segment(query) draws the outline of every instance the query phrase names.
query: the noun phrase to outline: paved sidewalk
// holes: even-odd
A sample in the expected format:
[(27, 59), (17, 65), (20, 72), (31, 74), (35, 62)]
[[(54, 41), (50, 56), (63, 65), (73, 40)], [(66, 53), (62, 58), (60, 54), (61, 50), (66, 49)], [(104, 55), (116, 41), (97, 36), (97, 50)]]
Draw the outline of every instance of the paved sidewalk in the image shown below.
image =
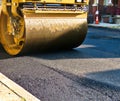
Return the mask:
[(0, 101), (41, 101), (35, 97), (31, 94), (15, 83), (11, 80), (9, 79), (1, 73), (0, 74)]
[(88, 26), (93, 27), (103, 28), (107, 28), (111, 29), (120, 30), (120, 24), (114, 24), (104, 23), (100, 23), (98, 24), (88, 24)]

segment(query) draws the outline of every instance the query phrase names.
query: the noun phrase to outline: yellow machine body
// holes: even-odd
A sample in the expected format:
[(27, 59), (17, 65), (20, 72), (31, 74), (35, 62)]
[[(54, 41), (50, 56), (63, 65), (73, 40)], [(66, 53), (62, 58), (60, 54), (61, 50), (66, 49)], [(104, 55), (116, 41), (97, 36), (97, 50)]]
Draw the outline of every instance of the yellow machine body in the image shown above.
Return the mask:
[(88, 8), (87, 10), (89, 0), (2, 0), (0, 23), (0, 41), (2, 45), (8, 54), (12, 55), (16, 55), (22, 53), (37, 51), (51, 50), (56, 49), (70, 49), (78, 46), (84, 41), (87, 31), (87, 14)]

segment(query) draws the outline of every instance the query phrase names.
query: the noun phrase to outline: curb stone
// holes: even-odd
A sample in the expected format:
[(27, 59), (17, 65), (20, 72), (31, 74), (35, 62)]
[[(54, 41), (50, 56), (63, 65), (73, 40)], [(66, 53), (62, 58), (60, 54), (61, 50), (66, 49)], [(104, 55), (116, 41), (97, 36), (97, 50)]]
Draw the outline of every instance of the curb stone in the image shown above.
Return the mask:
[(114, 30), (112, 31), (116, 30), (114, 31), (120, 31), (120, 25), (116, 27), (116, 26), (111, 27), (109, 26), (101, 26), (103, 25), (99, 26), (94, 24), (88, 24), (88, 27), (100, 28), (110, 30)]
[(34, 96), (28, 92), (20, 86), (5, 76), (1, 73), (0, 74), (0, 101), (41, 101)]

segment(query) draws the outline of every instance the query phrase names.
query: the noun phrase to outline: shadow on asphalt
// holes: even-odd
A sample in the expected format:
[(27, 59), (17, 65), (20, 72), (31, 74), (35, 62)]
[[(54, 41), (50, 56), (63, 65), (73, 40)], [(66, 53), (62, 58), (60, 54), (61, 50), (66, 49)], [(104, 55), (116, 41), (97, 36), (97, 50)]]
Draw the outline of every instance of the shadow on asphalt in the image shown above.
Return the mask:
[(120, 58), (120, 55), (116, 54), (112, 53), (114, 54), (112, 54), (108, 52), (109, 53), (106, 52), (97, 50), (93, 48), (88, 47), (84, 48), (80, 47), (81, 48), (76, 48), (72, 50), (61, 51), (47, 52), (36, 54), (28, 54), (28, 56), (32, 57), (45, 59), (50, 60), (54, 60), (58, 59), (56, 60), (63, 59), (81, 59), (79, 58), (83, 59), (96, 58)]
[(14, 58), (6, 53), (0, 43), (0, 60), (3, 59)]
[(24, 55), (12, 56), (8, 55), (0, 45), (0, 59), (14, 58), (15, 57), (28, 56), (33, 57), (46, 59), (50, 60), (63, 59), (76, 59), (81, 58), (81, 59), (96, 58), (120, 58), (120, 55), (111, 54), (103, 51), (100, 51), (93, 48), (95, 47), (84, 47), (86, 48), (81, 47), (70, 50), (53, 51), (47, 52), (28, 53)]
[(120, 88), (120, 69), (114, 69), (116, 70), (112, 70), (97, 72), (95, 72), (87, 74), (86, 76), (97, 81), (101, 81), (108, 84), (115, 86)]

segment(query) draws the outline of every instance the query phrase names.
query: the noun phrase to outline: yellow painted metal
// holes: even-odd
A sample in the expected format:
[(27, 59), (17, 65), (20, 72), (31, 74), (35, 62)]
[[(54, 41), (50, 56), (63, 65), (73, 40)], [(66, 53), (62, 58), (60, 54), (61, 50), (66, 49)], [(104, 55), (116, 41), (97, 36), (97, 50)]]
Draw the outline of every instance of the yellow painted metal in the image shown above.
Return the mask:
[(20, 52), (22, 49), (23, 45), (22, 43), (24, 39), (24, 19), (19, 19), (21, 20), (17, 22), (16, 20), (10, 17), (2, 12), (1, 13), (1, 25), (2, 23), (1, 30), (1, 42), (3, 46), (7, 53), (9, 53), (11, 55), (15, 55), (19, 53), (20, 53)]
[[(55, 49), (70, 49), (78, 46), (84, 41), (87, 31), (87, 12), (83, 11), (75, 10), (66, 10), (68, 9), (62, 10), (49, 10), (29, 9), (19, 9), (19, 3), (22, 2), (28, 2), (28, 0), (16, 0), (12, 0), (11, 5), (7, 6), (6, 0), (3, 0), (1, 16), (1, 32), (0, 34), (1, 42), (4, 48), (8, 54), (12, 55), (16, 55), (22, 53), (34, 51), (41, 51)], [(74, 3), (74, 0), (50, 0), (46, 0), (46, 2), (54, 3), (58, 2), (63, 3)], [(36, 0), (37, 1), (43, 2), (43, 0)], [(36, 1), (34, 0), (29, 0), (30, 1)]]
[(74, 2), (77, 0), (18, 0), (18, 2), (35, 2), (46, 3), (50, 3), (54, 4), (52, 3), (56, 4), (54, 3), (59, 4), (88, 4), (89, 2), (89, 0), (86, 0), (88, 1), (84, 3), (80, 2)]
[(75, 0), (19, 0), (19, 2), (36, 2), (49, 3), (75, 3)]
[(41, 2), (47, 2), (56, 3), (54, 2), (59, 3), (75, 3), (75, 0), (41, 0)]
[[(0, 20), (0, 44), (1, 42), (1, 18)], [(1, 17), (1, 3), (0, 5), (0, 19)]]

